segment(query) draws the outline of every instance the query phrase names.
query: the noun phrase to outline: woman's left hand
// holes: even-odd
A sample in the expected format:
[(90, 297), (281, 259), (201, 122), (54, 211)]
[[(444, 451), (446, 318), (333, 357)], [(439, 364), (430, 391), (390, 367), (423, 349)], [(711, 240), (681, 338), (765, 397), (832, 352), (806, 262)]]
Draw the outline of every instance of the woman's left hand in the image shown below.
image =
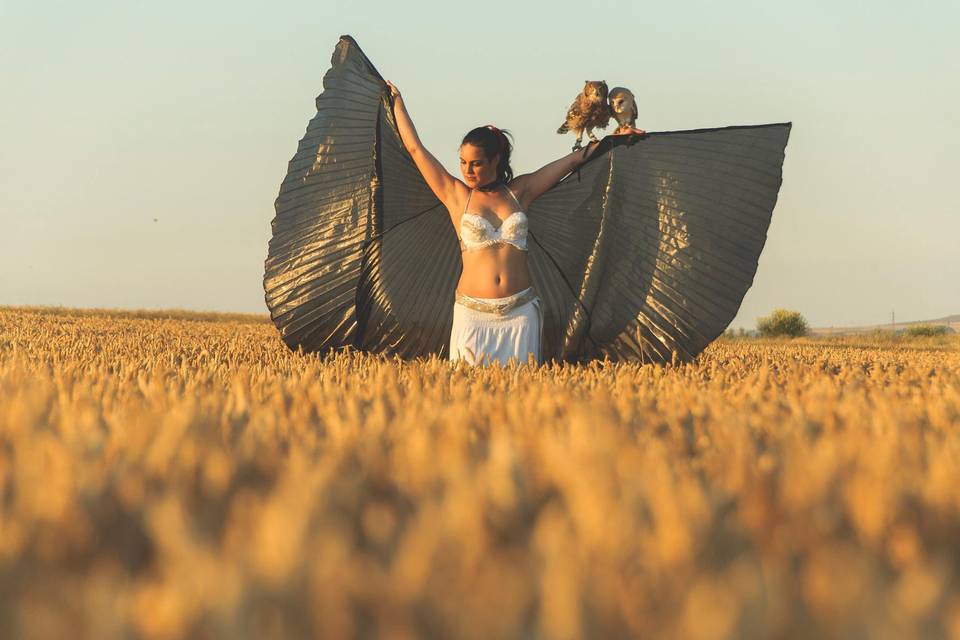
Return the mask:
[(583, 148), (580, 162), (581, 164), (587, 160), (594, 152), (599, 145), (599, 141), (591, 141)]

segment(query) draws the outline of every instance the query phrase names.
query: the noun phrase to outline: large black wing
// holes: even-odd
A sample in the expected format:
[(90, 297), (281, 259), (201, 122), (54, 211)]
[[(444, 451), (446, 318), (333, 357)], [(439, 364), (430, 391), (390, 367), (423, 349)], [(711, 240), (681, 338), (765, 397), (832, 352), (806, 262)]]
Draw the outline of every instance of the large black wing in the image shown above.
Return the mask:
[(636, 136), (607, 136), (586, 164), (535, 201), (529, 209), (531, 274), (545, 304), (544, 357), (570, 361), (601, 359), (660, 362), (692, 359), (725, 329), (735, 316), (753, 280), (782, 179), (782, 165), (791, 123), (652, 133), (638, 140)]
[(429, 189), (400, 140), (383, 79), (350, 36), (342, 36), (334, 52), (331, 67), (323, 79), (324, 90), (317, 99), (317, 114), (310, 122), (280, 188), (265, 267), (264, 286), (266, 303), (285, 343), (293, 349), (322, 352), (346, 346), (408, 358), (434, 353), (444, 355), (448, 347), (455, 287), (462, 269), (457, 238), (444, 206)]
[[(731, 322), (753, 278), (780, 183), (783, 154), (790, 126), (786, 124), (649, 134), (639, 143), (622, 136), (607, 138), (580, 171), (567, 177), (530, 206), (530, 276), (544, 301), (544, 358), (575, 362), (599, 358), (661, 362), (694, 357)], [(455, 287), (462, 269), (457, 238), (446, 210), (429, 189), (400, 140), (383, 80), (352, 38), (344, 35), (338, 43), (311, 121), (281, 185), (265, 267), (264, 286), (267, 305), (284, 341), (292, 348), (322, 352), (345, 346), (407, 358), (448, 353)]]

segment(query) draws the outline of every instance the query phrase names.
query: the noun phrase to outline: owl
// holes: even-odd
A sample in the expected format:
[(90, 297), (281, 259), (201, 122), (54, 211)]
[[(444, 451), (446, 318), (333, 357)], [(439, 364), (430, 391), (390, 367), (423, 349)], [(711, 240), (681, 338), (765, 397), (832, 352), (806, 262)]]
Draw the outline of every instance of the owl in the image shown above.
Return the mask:
[(616, 132), (618, 132), (625, 128), (635, 128), (636, 120), (638, 116), (638, 112), (634, 95), (629, 89), (622, 87), (616, 87), (609, 92), (609, 107), (613, 118), (615, 118), (619, 125)]
[(558, 128), (557, 133), (562, 134), (571, 131), (577, 134), (576, 142), (573, 147), (574, 152), (582, 147), (581, 141), (584, 130), (592, 142), (597, 140), (591, 129), (606, 127), (610, 119), (610, 110), (607, 100), (608, 89), (605, 81), (586, 81), (583, 90), (579, 93), (567, 112), (565, 122)]

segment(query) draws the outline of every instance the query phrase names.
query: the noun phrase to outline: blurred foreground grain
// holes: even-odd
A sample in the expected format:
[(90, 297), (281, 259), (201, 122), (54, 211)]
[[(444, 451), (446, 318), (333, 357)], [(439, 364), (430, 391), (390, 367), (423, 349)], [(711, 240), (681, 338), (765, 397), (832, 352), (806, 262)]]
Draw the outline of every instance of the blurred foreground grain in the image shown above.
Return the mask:
[(0, 638), (555, 638), (960, 638), (960, 349), (959, 339), (716, 341), (695, 364), (666, 367), (594, 363), (589, 366), (477, 368), (434, 359), (408, 363), (348, 351), (326, 358), (289, 352), (270, 323), (71, 314), (0, 308)]

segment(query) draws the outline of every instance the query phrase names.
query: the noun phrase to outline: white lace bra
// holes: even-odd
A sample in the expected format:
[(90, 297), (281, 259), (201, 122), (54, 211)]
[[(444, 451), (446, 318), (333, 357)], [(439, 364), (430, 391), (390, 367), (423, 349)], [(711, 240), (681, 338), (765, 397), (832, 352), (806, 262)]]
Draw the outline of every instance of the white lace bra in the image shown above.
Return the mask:
[[(492, 223), (484, 217), (466, 212), (473, 190), (471, 189), (460, 221), (460, 234), (464, 247), (463, 251), (467, 251), (479, 249), (499, 243), (508, 243), (523, 251), (527, 251), (528, 220), (525, 212), (519, 209), (503, 220), (499, 228), (494, 228)], [(512, 191), (504, 185), (520, 209), (521, 205)]]

